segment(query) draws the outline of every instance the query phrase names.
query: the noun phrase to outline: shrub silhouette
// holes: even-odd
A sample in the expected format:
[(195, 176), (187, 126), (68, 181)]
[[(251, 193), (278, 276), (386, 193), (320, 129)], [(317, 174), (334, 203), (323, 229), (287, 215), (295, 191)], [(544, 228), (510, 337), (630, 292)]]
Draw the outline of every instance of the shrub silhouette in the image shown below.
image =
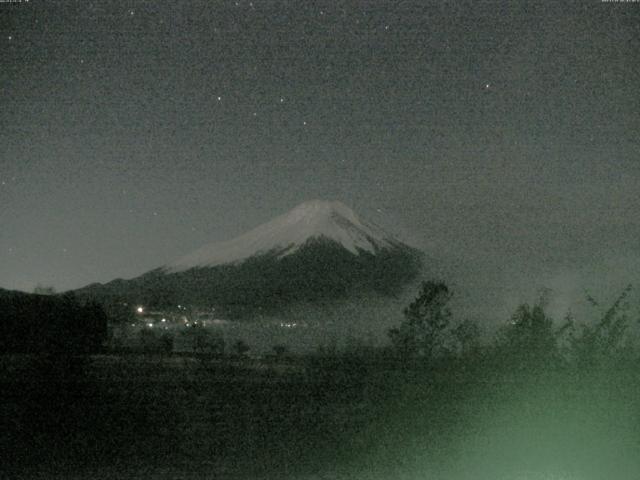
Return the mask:
[(448, 304), (452, 294), (446, 284), (439, 282), (427, 281), (422, 283), (419, 294), (416, 298), (403, 312), (405, 319), (398, 328), (394, 328), (389, 331), (389, 336), (396, 352), (404, 359), (419, 356), (431, 359), (444, 349), (444, 331), (449, 326), (451, 314)]

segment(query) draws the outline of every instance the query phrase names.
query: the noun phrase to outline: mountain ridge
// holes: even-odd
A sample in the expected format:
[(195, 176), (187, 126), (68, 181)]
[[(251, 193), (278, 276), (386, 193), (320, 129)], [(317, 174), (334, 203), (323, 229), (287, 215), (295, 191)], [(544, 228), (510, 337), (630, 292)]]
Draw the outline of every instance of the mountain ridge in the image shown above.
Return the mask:
[(260, 313), (274, 313), (294, 304), (340, 299), (367, 292), (388, 296), (397, 295), (405, 285), (417, 276), (422, 267), (423, 254), (385, 233), (382, 229), (359, 219), (353, 211), (340, 202), (315, 201), (306, 202), (233, 240), (206, 245), (193, 253), (129, 280), (117, 279), (105, 284), (93, 284), (76, 291), (79, 295), (105, 302), (122, 302), (162, 307), (188, 304), (215, 308), (230, 318), (245, 318)]
[(164, 266), (167, 272), (175, 272), (197, 267), (208, 267), (241, 261), (257, 254), (263, 254), (276, 251), (282, 256), (293, 254), (310, 239), (323, 237), (335, 241), (352, 253), (358, 254), (360, 250), (374, 252), (379, 249), (397, 246), (400, 242), (390, 237), (377, 226), (361, 220), (349, 207), (337, 201), (312, 200), (301, 204), (289, 211), (231, 240), (209, 244)]

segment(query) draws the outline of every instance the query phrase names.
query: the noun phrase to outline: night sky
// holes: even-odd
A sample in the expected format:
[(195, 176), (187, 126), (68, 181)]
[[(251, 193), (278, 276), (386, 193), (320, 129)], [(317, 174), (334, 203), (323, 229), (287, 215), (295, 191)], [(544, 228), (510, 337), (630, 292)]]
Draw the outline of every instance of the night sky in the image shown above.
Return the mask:
[(640, 277), (640, 3), (581, 2), (389, 1), (60, 1), (0, 2), (0, 288), (32, 290), (38, 282), (61, 290), (138, 275), (211, 242), (229, 239), (311, 198), (341, 200), (362, 216), (425, 251), (460, 291), (496, 308), (527, 297), (539, 286), (552, 287), (567, 299), (583, 288), (616, 288)]

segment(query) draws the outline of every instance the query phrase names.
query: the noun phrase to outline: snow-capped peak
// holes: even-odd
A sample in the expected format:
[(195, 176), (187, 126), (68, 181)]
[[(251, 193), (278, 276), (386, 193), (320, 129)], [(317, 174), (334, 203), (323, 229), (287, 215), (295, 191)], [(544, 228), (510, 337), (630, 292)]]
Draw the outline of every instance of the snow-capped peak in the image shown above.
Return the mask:
[(280, 256), (290, 255), (296, 251), (310, 239), (321, 238), (335, 241), (354, 254), (365, 251), (374, 253), (378, 249), (397, 246), (399, 242), (386, 235), (381, 229), (360, 220), (350, 208), (338, 201), (313, 200), (300, 204), (292, 210), (232, 240), (207, 245), (198, 250), (167, 265), (165, 269), (169, 271), (181, 271), (196, 267), (208, 267), (241, 261), (253, 256), (270, 252), (279, 252)]

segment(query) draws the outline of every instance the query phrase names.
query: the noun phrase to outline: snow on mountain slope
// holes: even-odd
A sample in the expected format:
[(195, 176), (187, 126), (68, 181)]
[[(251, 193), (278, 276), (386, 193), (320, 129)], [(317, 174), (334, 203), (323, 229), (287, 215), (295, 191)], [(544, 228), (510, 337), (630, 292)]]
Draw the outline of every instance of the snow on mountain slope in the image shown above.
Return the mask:
[(300, 204), (292, 210), (232, 240), (208, 245), (165, 266), (166, 272), (177, 272), (196, 267), (208, 267), (241, 261), (255, 255), (271, 252), (276, 252), (283, 256), (290, 255), (296, 251), (310, 239), (324, 238), (337, 242), (350, 252), (357, 254), (361, 251), (375, 253), (378, 249), (398, 247), (401, 243), (385, 234), (381, 229), (360, 220), (350, 208), (338, 201), (327, 201), (315, 200)]

